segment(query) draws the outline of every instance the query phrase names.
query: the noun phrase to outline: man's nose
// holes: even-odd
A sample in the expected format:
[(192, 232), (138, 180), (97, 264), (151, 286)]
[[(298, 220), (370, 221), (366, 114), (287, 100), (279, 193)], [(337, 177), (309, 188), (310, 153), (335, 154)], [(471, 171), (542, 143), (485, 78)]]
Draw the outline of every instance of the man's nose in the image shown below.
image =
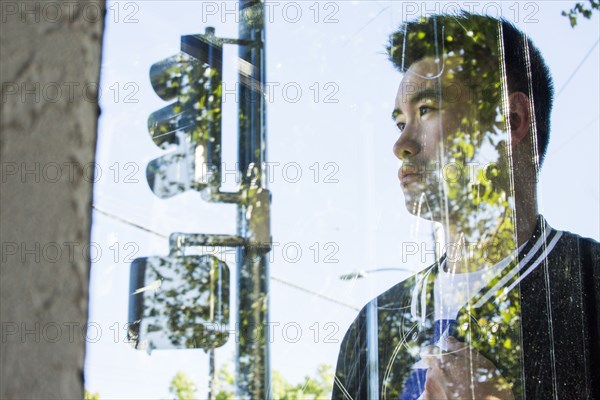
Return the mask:
[(412, 157), (417, 154), (420, 150), (420, 146), (415, 137), (409, 132), (407, 127), (394, 144), (393, 149), (394, 154), (399, 160), (404, 161)]

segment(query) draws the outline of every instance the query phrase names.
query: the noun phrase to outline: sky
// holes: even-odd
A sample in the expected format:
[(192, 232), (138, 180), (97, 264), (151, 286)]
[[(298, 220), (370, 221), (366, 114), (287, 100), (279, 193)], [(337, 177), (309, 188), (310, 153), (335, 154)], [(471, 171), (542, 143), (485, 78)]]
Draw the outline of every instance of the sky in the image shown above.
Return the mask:
[[(271, 234), (276, 245), (270, 255), (270, 321), (276, 323), (271, 348), (271, 367), (293, 383), (302, 382), (307, 374), (313, 377), (319, 364), (335, 365), (340, 340), (361, 307), (379, 293), (431, 262), (431, 225), (418, 220), (407, 212), (396, 175), (399, 164), (391, 152), (398, 133), (390, 117), (400, 77), (383, 54), (388, 35), (405, 20), (435, 10), (444, 11), (445, 2), (360, 1), (308, 2), (269, 2), (266, 31), (267, 98), (267, 158), (272, 168), (268, 190), (272, 193)], [(102, 173), (95, 184), (92, 240), (102, 252), (93, 259), (90, 287), (90, 323), (95, 323), (101, 334), (88, 341), (85, 368), (85, 387), (103, 399), (169, 398), (168, 384), (177, 371), (184, 371), (197, 385), (201, 396), (206, 393), (208, 358), (203, 350), (166, 350), (150, 353), (133, 349), (125, 342), (130, 262), (137, 257), (167, 255), (170, 232), (235, 234), (235, 206), (204, 202), (198, 193), (187, 192), (166, 200), (157, 198), (148, 187), (144, 171), (148, 162), (167, 153), (153, 144), (146, 126), (149, 114), (169, 104), (156, 96), (149, 79), (150, 65), (178, 53), (181, 35), (203, 33), (206, 26), (214, 26), (218, 37), (237, 37), (236, 2), (164, 1), (108, 2), (100, 85), (101, 114), (96, 157)], [(451, 2), (512, 20), (529, 35), (542, 52), (552, 72), (557, 92), (552, 119), (551, 140), (538, 187), (540, 210), (552, 227), (600, 240), (599, 27), (598, 13), (573, 29), (560, 13), (576, 2), (540, 2)], [(233, 91), (237, 74), (237, 48), (229, 44), (224, 52), (224, 82), (229, 91), (223, 105), (223, 159), (228, 171), (235, 168), (237, 141), (237, 103)], [(217, 366), (234, 364), (234, 338), (216, 351)], [(345, 282), (340, 276), (357, 270), (396, 269), (369, 274), (367, 278)], [(402, 246), (409, 242), (423, 243), (421, 253), (408, 257)], [(229, 173), (223, 185), (229, 191), (236, 187), (235, 177)], [(235, 280), (235, 263), (230, 254), (228, 262)]]

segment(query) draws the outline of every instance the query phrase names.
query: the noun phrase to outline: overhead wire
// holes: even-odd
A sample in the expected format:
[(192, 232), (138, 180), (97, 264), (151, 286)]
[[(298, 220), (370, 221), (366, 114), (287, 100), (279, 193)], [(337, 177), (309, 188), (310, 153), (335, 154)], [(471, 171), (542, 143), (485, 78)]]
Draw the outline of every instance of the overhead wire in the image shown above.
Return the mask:
[(569, 77), (558, 91), (555, 97), (556, 98), (561, 94), (571, 81), (576, 74), (598, 44), (600, 41), (600, 37), (592, 46), (590, 49), (582, 59), (574, 70)]
[[(320, 293), (303, 287), (293, 283), (270, 275), (270, 280), (286, 285), (295, 289), (330, 302), (349, 308), (355, 311), (359, 311), (359, 308), (352, 305), (327, 296)], [(162, 238), (168, 239), (168, 235), (160, 233), (128, 220), (106, 211), (100, 209), (94, 205), (91, 207), (96, 211), (110, 218), (122, 223), (133, 227)]]

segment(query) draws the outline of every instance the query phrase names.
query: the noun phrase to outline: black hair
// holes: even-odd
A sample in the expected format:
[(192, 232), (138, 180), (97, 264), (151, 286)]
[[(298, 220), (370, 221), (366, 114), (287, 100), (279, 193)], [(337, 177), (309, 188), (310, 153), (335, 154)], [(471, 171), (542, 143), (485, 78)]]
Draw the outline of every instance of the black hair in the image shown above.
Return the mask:
[[(425, 17), (406, 23), (397, 31), (390, 35), (387, 51), (390, 59), (401, 72), (406, 72), (410, 65), (426, 57), (439, 57), (443, 54), (460, 54), (470, 62), (465, 63), (467, 69), (462, 72), (463, 78), (475, 77), (479, 81), (488, 81), (478, 83), (488, 88), (499, 87), (500, 77), (499, 60), (503, 53), (508, 92), (523, 92), (529, 97), (531, 92), (534, 108), (539, 162), (542, 163), (548, 146), (550, 131), (550, 119), (554, 90), (551, 74), (539, 50), (527, 36), (504, 18), (499, 19), (492, 17), (463, 12), (456, 15), (436, 15)], [(499, 102), (501, 94), (500, 89), (492, 93), (488, 91), (487, 95)], [(500, 35), (503, 39), (501, 46), (499, 42)]]

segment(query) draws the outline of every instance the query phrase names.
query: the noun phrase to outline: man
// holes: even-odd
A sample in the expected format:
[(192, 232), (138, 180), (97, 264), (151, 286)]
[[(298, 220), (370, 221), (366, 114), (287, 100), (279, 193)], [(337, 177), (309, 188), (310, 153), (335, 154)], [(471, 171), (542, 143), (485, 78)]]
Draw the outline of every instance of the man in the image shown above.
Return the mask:
[(537, 212), (536, 183), (548, 142), (553, 89), (551, 77), (541, 55), (530, 40), (507, 21), (464, 13), (459, 16), (434, 16), (409, 23), (390, 37), (389, 57), (404, 75), (398, 91), (393, 117), (400, 131), (393, 153), (403, 162), (399, 174), (407, 208), (412, 214), (443, 224), (447, 253), (432, 266), (391, 288), (365, 306), (346, 334), (340, 350), (333, 392), (333, 399), (600, 399), (600, 390), (597, 381), (600, 374), (600, 245), (592, 240), (552, 229)]

